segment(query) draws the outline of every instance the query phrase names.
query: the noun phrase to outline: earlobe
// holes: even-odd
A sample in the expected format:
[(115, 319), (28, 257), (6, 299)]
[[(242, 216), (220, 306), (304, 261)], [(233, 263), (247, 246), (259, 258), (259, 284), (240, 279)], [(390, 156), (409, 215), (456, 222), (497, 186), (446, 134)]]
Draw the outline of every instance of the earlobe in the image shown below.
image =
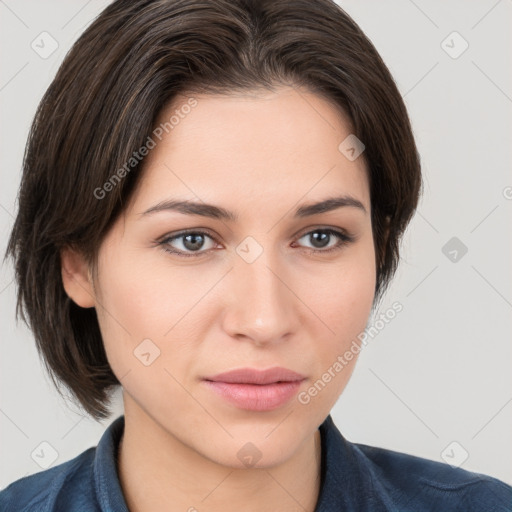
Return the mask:
[(70, 248), (63, 248), (60, 253), (61, 259), (61, 272), (63, 284), (66, 294), (79, 306), (85, 308), (95, 307), (95, 296), (88, 264), (82, 254), (75, 250)]

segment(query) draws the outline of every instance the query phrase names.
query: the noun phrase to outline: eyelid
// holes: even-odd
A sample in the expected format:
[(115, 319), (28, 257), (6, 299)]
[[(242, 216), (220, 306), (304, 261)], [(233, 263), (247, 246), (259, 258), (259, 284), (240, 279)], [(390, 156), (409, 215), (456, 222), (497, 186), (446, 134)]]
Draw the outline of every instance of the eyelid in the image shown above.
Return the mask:
[(187, 229), (176, 232), (166, 234), (162, 238), (158, 239), (155, 243), (157, 245), (163, 246), (163, 249), (167, 252), (174, 253), (179, 255), (190, 256), (206, 254), (213, 249), (206, 250), (202, 250), (195, 252), (184, 253), (183, 251), (177, 250), (172, 250), (166, 249), (166, 245), (171, 241), (182, 238), (189, 234), (203, 235), (209, 237), (216, 244), (220, 243), (217, 239), (217, 237), (212, 234), (205, 228), (190, 228), (192, 229)]
[(305, 235), (317, 231), (324, 231), (328, 232), (339, 233), (345, 237), (350, 239), (355, 238), (354, 235), (350, 234), (346, 229), (340, 227), (327, 225), (312, 225), (314, 226), (309, 226), (298, 232), (293, 238), (301, 238)]

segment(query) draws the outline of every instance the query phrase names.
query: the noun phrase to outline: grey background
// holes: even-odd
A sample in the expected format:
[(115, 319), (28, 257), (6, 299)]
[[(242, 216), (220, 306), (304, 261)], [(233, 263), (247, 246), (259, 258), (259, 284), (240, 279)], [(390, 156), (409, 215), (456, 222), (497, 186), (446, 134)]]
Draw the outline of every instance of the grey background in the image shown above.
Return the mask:
[[(397, 300), (404, 308), (364, 349), (350, 383), (331, 413), (336, 423), (348, 440), (379, 446), (437, 460), (463, 461), (463, 468), (492, 475), (512, 484), (512, 430), (511, 261), (512, 195), (511, 156), (512, 92), (511, 39), (512, 1), (343, 0), (339, 2), (370, 37), (393, 74), (407, 104), (422, 159), (425, 189), (420, 207), (404, 238), (401, 267), (380, 309), (384, 311)], [(2, 354), (0, 418), (1, 440), (0, 488), (18, 478), (42, 470), (42, 465), (55, 465), (72, 458), (97, 443), (106, 426), (123, 411), (119, 393), (111, 418), (101, 423), (84, 416), (79, 408), (61, 401), (42, 368), (29, 330), (14, 320), (15, 288), (11, 264), (1, 267), (0, 284)], [(3, 255), (13, 218), (23, 152), (29, 126), (37, 106), (71, 44), (109, 2), (105, 0), (73, 1), (0, 0), (1, 48), (0, 104), (2, 124), (0, 142), (1, 173), (0, 212), (1, 249)], [(58, 49), (44, 60), (30, 46), (46, 30), (58, 43)], [(453, 36), (443, 41), (456, 30), (470, 45), (457, 59), (450, 56), (462, 49), (462, 41)], [(452, 237), (457, 237), (456, 245), (442, 249)], [(469, 249), (461, 258), (460, 242)]]

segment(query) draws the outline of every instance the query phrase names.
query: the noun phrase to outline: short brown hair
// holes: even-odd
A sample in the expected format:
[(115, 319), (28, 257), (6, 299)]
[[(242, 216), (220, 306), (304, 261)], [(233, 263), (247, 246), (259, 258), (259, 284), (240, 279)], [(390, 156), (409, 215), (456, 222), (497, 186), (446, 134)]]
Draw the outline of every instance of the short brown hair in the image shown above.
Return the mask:
[(404, 102), (383, 60), (356, 23), (333, 0), (118, 0), (109, 5), (84, 32), (70, 50), (39, 105), (28, 139), (18, 200), (19, 208), (5, 255), (13, 257), (18, 290), (16, 311), (33, 331), (39, 352), (58, 390), (61, 382), (96, 420), (107, 417), (110, 391), (119, 384), (107, 361), (95, 309), (80, 308), (65, 294), (61, 274), (60, 249), (70, 246), (81, 251), (90, 263), (94, 264), (101, 241), (132, 195), (143, 168), (138, 164), (100, 201), (95, 193), (146, 141), (162, 108), (176, 95), (188, 91), (226, 93), (283, 85), (302, 86), (338, 105), (350, 120), (352, 133), (365, 144), (364, 154), (370, 186), (372, 228), (376, 251), (377, 280), (374, 298), (380, 298), (397, 268), (399, 257), (399, 241), (416, 208), (421, 186), (420, 162)]

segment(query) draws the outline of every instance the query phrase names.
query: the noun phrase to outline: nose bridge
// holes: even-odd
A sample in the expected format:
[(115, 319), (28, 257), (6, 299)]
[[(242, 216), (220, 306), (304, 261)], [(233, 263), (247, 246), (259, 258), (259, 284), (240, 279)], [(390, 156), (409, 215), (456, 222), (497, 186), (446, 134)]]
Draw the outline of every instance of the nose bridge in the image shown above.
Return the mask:
[(254, 240), (244, 240), (238, 247), (232, 275), (235, 291), (227, 311), (225, 328), (232, 335), (244, 335), (260, 343), (275, 341), (294, 329), (293, 322), (294, 294), (286, 287), (285, 265), (279, 261), (277, 251), (273, 248), (258, 248)]

